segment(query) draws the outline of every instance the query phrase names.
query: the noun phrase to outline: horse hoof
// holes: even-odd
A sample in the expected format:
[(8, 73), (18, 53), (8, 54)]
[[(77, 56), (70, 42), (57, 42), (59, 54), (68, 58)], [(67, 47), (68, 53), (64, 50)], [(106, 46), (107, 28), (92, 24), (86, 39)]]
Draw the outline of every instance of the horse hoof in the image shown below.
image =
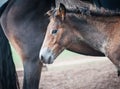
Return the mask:
[(118, 77), (120, 77), (120, 70), (118, 70), (117, 73)]

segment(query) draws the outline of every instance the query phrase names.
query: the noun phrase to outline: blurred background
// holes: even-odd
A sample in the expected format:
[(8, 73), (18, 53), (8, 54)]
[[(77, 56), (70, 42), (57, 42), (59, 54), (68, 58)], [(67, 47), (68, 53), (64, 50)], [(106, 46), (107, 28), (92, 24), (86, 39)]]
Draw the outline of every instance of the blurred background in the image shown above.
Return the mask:
[(8, 0), (0, 0), (0, 6), (5, 2)]

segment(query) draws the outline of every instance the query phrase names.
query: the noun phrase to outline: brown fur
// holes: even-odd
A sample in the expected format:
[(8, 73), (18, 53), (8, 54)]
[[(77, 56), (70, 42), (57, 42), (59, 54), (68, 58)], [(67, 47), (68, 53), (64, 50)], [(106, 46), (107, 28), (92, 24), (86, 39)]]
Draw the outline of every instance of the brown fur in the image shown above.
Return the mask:
[[(61, 48), (70, 48), (73, 50), (77, 50), (77, 52), (81, 52), (81, 50), (79, 51), (83, 45), (87, 47), (86, 49), (83, 49), (83, 52), (87, 53), (89, 50), (94, 53), (94, 51), (97, 52), (97, 51), (102, 53), (106, 55), (115, 65), (118, 69), (119, 72), (120, 68), (120, 30), (120, 16), (118, 16), (118, 14), (111, 15), (107, 17), (107, 15), (105, 14), (97, 16), (95, 15), (84, 15), (76, 13), (70, 12), (63, 13), (65, 14), (65, 20), (62, 20), (61, 16), (58, 16), (61, 14), (56, 14), (56, 12), (57, 10), (52, 13), (51, 14), (50, 22), (48, 26), (47, 31), (44, 42), (42, 48), (48, 47), (54, 53), (55, 57), (56, 58), (59, 54), (61, 50), (62, 53), (62, 50), (60, 48), (58, 53), (53, 51), (58, 47), (54, 47), (55, 44), (57, 44), (61, 46)], [(58, 30), (56, 34), (53, 34), (49, 33), (56, 29), (57, 30)], [(53, 40), (52, 40), (53, 38), (56, 43), (52, 44)], [(95, 50), (93, 51), (92, 49), (92, 51), (89, 49), (93, 48)], [(66, 10), (66, 8), (63, 9)], [(50, 38), (52, 37), (52, 39)]]

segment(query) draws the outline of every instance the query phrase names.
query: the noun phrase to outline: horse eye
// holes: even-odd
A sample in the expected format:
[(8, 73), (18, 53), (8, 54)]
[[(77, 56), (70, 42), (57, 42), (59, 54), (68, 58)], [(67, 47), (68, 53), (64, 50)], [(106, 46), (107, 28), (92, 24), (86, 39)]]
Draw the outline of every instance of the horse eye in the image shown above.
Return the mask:
[(54, 30), (53, 29), (52, 34), (56, 34), (58, 30)]

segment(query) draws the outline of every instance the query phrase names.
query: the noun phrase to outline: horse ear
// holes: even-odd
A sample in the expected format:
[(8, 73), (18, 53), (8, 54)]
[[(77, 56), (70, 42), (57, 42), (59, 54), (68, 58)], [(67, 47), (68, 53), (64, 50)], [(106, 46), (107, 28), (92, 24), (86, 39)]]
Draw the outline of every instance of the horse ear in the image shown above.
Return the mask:
[(59, 14), (62, 18), (62, 20), (64, 20), (66, 15), (66, 7), (61, 3), (60, 2), (59, 10)]
[(49, 16), (51, 16), (53, 12), (53, 10), (49, 10), (49, 12), (48, 10), (46, 14)]

